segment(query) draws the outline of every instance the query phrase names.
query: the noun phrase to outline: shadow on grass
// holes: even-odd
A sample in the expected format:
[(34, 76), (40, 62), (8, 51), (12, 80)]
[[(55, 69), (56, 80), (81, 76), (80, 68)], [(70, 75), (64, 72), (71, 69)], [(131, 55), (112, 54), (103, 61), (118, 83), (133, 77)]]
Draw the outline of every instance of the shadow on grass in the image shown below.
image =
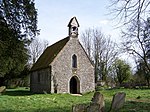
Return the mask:
[(145, 102), (131, 101), (126, 101), (125, 105), (124, 106), (122, 110), (121, 108), (122, 111), (120, 112), (126, 112), (124, 111), (133, 112), (150, 112), (150, 102)]
[(19, 110), (15, 109), (16, 110), (10, 109), (8, 109), (0, 110), (0, 112), (71, 112), (72, 111), (71, 108), (67, 107), (59, 108), (61, 107), (50, 107), (48, 108), (41, 108), (33, 109), (33, 108), (22, 110), (24, 109)]
[(5, 95), (12, 96), (26, 96), (33, 95), (33, 93), (28, 90), (15, 90), (13, 91), (7, 91), (3, 94)]

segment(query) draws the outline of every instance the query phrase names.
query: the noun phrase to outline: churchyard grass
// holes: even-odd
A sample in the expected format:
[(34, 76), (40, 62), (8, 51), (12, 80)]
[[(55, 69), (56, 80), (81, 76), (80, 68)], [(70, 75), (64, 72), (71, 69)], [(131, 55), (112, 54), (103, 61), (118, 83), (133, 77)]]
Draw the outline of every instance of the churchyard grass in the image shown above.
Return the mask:
[[(83, 94), (85, 95), (79, 96), (73, 96), (69, 94), (34, 94), (30, 93), (29, 88), (19, 88), (15, 89), (7, 89), (6, 93), (2, 95), (0, 95), (0, 112), (71, 112), (72, 106), (73, 105), (77, 104), (81, 104), (83, 103), (88, 105), (89, 104), (94, 93), (94, 92)], [(150, 112), (150, 89), (112, 89), (110, 90), (100, 90), (100, 91), (104, 96), (105, 102), (106, 112), (108, 112), (109, 108), (110, 108), (113, 95), (118, 92), (125, 92), (126, 94), (126, 101), (124, 107), (119, 111), (124, 112)]]

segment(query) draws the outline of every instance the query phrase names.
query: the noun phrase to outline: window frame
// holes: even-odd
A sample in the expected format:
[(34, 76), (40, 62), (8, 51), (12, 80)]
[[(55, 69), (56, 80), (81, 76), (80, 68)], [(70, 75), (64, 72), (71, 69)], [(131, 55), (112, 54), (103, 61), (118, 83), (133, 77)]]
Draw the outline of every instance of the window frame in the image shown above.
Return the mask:
[(72, 68), (77, 68), (77, 56), (74, 54), (72, 57)]

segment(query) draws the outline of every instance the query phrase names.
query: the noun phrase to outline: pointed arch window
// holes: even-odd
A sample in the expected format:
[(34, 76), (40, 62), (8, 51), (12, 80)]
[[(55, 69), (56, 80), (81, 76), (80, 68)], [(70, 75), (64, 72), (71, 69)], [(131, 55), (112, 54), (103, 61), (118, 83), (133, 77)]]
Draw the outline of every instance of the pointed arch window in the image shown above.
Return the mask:
[(72, 57), (72, 66), (73, 68), (77, 68), (77, 56), (74, 54)]

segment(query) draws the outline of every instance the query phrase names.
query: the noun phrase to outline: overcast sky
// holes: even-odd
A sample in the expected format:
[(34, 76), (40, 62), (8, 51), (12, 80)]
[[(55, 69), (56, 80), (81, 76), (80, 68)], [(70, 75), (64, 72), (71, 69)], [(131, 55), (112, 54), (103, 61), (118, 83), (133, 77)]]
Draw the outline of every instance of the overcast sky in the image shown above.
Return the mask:
[(58, 0), (35, 0), (36, 7), (38, 10), (38, 28), (41, 29), (39, 37), (42, 39), (44, 39), (48, 40), (50, 44), (52, 44), (68, 36), (68, 28), (67, 26), (69, 22), (72, 17), (76, 16), (78, 21), (80, 25), (79, 32), (80, 33), (86, 29), (90, 27), (93, 28), (93, 27), (100, 28), (104, 34), (111, 35), (113, 40), (119, 40), (119, 29), (114, 29), (114, 25), (112, 21), (110, 20), (111, 18), (111, 16), (107, 14), (109, 13), (108, 6), (110, 4), (109, 0)]

